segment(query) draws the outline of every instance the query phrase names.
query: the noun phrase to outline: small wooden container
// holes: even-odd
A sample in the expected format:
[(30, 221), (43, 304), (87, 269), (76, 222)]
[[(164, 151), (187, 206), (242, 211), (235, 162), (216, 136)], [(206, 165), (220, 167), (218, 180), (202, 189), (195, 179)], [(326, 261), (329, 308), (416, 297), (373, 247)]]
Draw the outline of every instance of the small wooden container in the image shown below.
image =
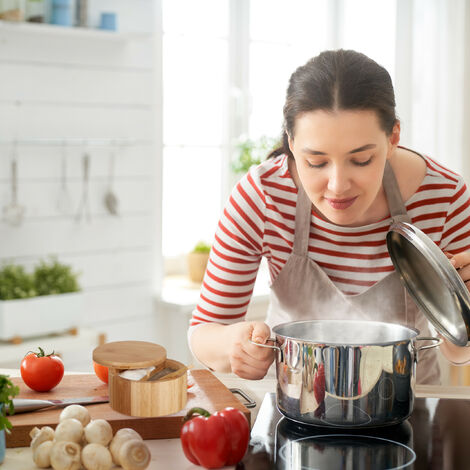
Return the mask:
[[(176, 413), (185, 407), (187, 400), (187, 368), (181, 363), (167, 358), (165, 349), (160, 345), (148, 342), (136, 341), (109, 342), (93, 350), (93, 360), (97, 363), (107, 367), (109, 371), (109, 391), (110, 405), (114, 410), (130, 416), (153, 417)], [(153, 367), (141, 380), (134, 380), (123, 378), (119, 374), (126, 370), (133, 369), (140, 369)]]

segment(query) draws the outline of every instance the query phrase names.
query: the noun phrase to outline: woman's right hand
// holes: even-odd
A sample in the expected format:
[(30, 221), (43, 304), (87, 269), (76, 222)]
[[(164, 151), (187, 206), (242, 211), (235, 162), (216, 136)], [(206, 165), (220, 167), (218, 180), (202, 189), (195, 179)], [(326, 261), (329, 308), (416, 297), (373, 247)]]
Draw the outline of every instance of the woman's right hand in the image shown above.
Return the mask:
[(271, 333), (268, 325), (263, 322), (257, 321), (244, 321), (226, 326), (228, 352), (230, 364), (232, 372), (236, 374), (242, 378), (256, 380), (262, 379), (266, 374), (274, 359), (274, 350), (270, 348), (265, 348), (257, 346), (251, 343), (250, 340), (261, 344), (265, 344)]

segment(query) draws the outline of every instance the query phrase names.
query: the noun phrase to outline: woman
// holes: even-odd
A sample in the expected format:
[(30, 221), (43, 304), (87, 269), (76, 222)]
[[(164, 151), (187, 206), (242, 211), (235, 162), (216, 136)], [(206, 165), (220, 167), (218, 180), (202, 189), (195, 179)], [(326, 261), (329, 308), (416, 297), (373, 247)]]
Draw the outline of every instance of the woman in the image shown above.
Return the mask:
[[(469, 194), (462, 178), (428, 157), (399, 146), (400, 124), (396, 116), (393, 86), (388, 71), (364, 55), (351, 50), (325, 51), (297, 69), (290, 79), (284, 110), (283, 146), (241, 180), (232, 193), (219, 224), (203, 284), (199, 303), (193, 314), (188, 335), (192, 351), (201, 362), (217, 371), (232, 371), (243, 378), (258, 379), (264, 377), (273, 360), (272, 350), (251, 344), (250, 339), (263, 344), (270, 335), (270, 327), (286, 321), (329, 318), (343, 319), (358, 318), (399, 322), (418, 328), (423, 336), (429, 336), (428, 322), (406, 292), (394, 269), (386, 247), (386, 234), (393, 220), (410, 221), (432, 238), (451, 258), (452, 262), (466, 283), (470, 277), (470, 209)], [(243, 322), (260, 261), (263, 256), (267, 258), (271, 277), (271, 300), (266, 322)], [(417, 373), (418, 383), (438, 383), (439, 373), (435, 350), (427, 350), (421, 355)], [(456, 347), (446, 341), (441, 348), (450, 359), (460, 362), (470, 359), (470, 349)]]

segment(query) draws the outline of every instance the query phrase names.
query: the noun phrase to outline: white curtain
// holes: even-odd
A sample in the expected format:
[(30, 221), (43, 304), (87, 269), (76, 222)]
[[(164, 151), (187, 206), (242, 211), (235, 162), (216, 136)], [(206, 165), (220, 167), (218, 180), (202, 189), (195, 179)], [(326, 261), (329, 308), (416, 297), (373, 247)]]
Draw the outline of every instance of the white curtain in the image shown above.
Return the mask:
[(468, 89), (470, 82), (469, 46), (470, 34), (470, 2), (466, 0), (397, 0), (397, 35), (395, 84), (397, 99), (397, 110), (402, 123), (402, 143), (418, 151), (426, 153), (462, 175), (470, 184), (470, 139), (467, 135), (470, 122), (470, 102)]

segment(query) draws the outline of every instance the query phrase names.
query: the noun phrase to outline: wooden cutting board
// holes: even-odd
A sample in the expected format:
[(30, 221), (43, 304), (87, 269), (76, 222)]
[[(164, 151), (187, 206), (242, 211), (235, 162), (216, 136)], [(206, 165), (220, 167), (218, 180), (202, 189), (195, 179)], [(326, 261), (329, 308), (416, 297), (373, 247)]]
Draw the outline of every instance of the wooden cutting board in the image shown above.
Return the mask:
[[(151, 418), (131, 417), (115, 411), (107, 404), (86, 405), (92, 419), (106, 419), (111, 425), (114, 433), (121, 428), (130, 427), (137, 431), (145, 439), (178, 438), (183, 424), (182, 418), (190, 408), (198, 406), (204, 408), (212, 413), (229, 406), (240, 409), (250, 421), (250, 412), (209, 370), (193, 370), (189, 372), (194, 384), (188, 391), (188, 399), (186, 407), (179, 412), (171, 415)], [(12, 382), (20, 386), (19, 398), (42, 399), (61, 399), (108, 395), (107, 385), (102, 383), (96, 376), (91, 375), (65, 375), (60, 384), (50, 392), (43, 393), (35, 392), (27, 387), (20, 378), (11, 378)], [(29, 435), (30, 430), (34, 427), (50, 426), (54, 428), (58, 424), (61, 408), (12, 415), (9, 419), (13, 426), (12, 433), (6, 436), (7, 448), (29, 446), (31, 439)]]

